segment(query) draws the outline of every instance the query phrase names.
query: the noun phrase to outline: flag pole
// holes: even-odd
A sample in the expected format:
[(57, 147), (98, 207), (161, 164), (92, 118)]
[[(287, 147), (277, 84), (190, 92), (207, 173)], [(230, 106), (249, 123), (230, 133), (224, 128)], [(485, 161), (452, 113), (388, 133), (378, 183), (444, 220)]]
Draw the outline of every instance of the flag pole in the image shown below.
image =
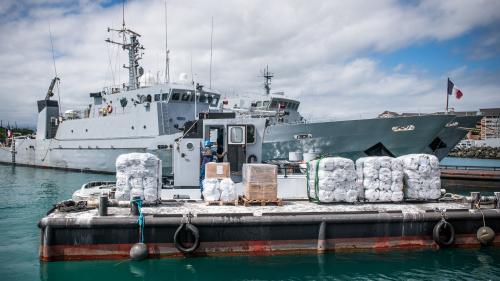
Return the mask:
[(447, 85), (446, 100), (446, 111), (444, 112), (448, 113), (449, 101), (449, 92), (450, 80), (448, 76), (447, 83), (448, 81)]
[(446, 98), (447, 96), (446, 101), (446, 113), (448, 113), (449, 101), (449, 96), (447, 92), (446, 94)]

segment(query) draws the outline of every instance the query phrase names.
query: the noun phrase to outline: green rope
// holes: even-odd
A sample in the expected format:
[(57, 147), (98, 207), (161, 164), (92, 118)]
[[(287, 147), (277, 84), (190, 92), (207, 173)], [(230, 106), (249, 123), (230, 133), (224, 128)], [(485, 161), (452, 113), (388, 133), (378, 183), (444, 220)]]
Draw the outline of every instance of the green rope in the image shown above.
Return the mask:
[(144, 243), (144, 224), (145, 224), (144, 220), (144, 216), (142, 212), (142, 199), (138, 198), (139, 199), (135, 199), (131, 202), (133, 202), (137, 203), (137, 207), (139, 212), (138, 223), (140, 228), (141, 238), (141, 243)]
[[(307, 194), (309, 201), (314, 202), (319, 202), (319, 196), (318, 198), (319, 188), (319, 180), (318, 175), (319, 165), (322, 158), (320, 158), (320, 159), (308, 161), (306, 164), (306, 176), (307, 186), (306, 184), (307, 190)], [(310, 175), (311, 163), (312, 161), (316, 161), (315, 165), (314, 186), (314, 197), (311, 197), (310, 193), (311, 189), (310, 182)]]
[(315, 178), (314, 186), (315, 190), (315, 198), (316, 202), (318, 202), (320, 201), (318, 196), (319, 192), (319, 178), (318, 174), (320, 162), (323, 159), (321, 158), (316, 161)]
[(309, 160), (306, 164), (306, 181), (307, 195), (310, 202), (312, 198), (311, 199), (310, 192), (310, 186), (309, 182), (310, 178), (309, 174), (310, 170), (310, 162)]

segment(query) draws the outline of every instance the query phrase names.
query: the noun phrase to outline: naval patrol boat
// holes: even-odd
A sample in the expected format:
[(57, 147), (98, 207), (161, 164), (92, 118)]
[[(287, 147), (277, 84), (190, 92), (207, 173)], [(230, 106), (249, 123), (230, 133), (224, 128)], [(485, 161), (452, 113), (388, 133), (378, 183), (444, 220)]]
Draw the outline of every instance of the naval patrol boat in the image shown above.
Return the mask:
[(133, 152), (147, 152), (157, 155), (163, 162), (163, 175), (171, 175), (173, 151), (176, 141), (180, 138), (186, 126), (192, 126), (197, 122), (199, 114), (212, 113), (222, 113), (229, 109), (238, 115), (266, 116), (268, 120), (264, 136), (262, 159), (256, 159), (255, 155), (245, 156), (245, 162), (260, 162), (273, 159), (288, 159), (291, 153), (304, 153), (312, 155), (326, 154), (354, 158), (370, 155), (383, 155), (398, 156), (406, 154), (426, 152), (444, 126), (454, 119), (454, 115), (433, 115), (323, 122), (308, 122), (298, 113), (299, 101), (274, 93), (270, 93), (271, 74), (266, 70), (266, 96), (249, 103), (232, 103), (228, 100), (221, 102), (221, 93), (194, 83), (175, 83), (169, 81), (152, 85), (142, 85), (139, 78), (145, 73), (139, 63), (144, 47), (139, 43), (140, 34), (124, 27), (120, 29), (107, 29), (123, 35), (124, 42), (116, 42), (106, 39), (108, 43), (120, 45), (128, 54), (128, 84), (120, 88), (106, 88), (98, 92), (90, 93), (91, 103), (82, 110), (69, 110), (62, 114), (57, 100), (52, 99), (54, 86), (58, 78), (53, 79), (45, 98), (38, 101), (38, 117), (36, 138), (17, 137), (11, 141), (10, 146), (0, 148), (0, 162), (40, 167), (46, 167), (85, 171), (115, 173), (114, 160), (121, 154)]
[(58, 100), (52, 99), (54, 86), (59, 78), (54, 78), (44, 99), (38, 101), (38, 116), (36, 137), (18, 137), (12, 140), (10, 146), (0, 148), (0, 162), (40, 167), (46, 167), (99, 172), (115, 173), (114, 159), (123, 153), (138, 152), (149, 152), (158, 156), (163, 162), (163, 175), (170, 175), (172, 169), (171, 165), (172, 151), (175, 140), (181, 137), (186, 122), (193, 120), (202, 112), (209, 112), (211, 108), (217, 108), (221, 94), (193, 83), (175, 83), (171, 82), (146, 86), (141, 85), (139, 78), (145, 73), (139, 62), (143, 46), (139, 43), (140, 34), (124, 27), (118, 30), (108, 29), (108, 31), (123, 34), (124, 42), (116, 42), (106, 39), (108, 43), (120, 45), (128, 54), (128, 72), (129, 82), (121, 88), (106, 88), (98, 92), (90, 93), (91, 103), (82, 110), (68, 110), (62, 116)]
[[(271, 93), (271, 80), (274, 76), (266, 66), (263, 72), (265, 94), (235, 97), (224, 99), (221, 105), (224, 111), (234, 111), (240, 114), (246, 114), (254, 116), (268, 116), (270, 125), (266, 128), (263, 146), (263, 161), (269, 161), (279, 159), (300, 159), (302, 153), (304, 158), (325, 155), (333, 155), (349, 158), (354, 160), (366, 156), (391, 156), (396, 157), (407, 154), (416, 153), (426, 153), (435, 154), (440, 159), (444, 158), (449, 150), (455, 146), (465, 135), (467, 131), (462, 129), (464, 120), (460, 119), (460, 126), (456, 126), (456, 116), (452, 114), (399, 115), (388, 118), (377, 118), (353, 120), (318, 122), (306, 120), (298, 111), (300, 104), (298, 100), (285, 96), (284, 92)], [(470, 119), (477, 121), (477, 117), (466, 117)]]

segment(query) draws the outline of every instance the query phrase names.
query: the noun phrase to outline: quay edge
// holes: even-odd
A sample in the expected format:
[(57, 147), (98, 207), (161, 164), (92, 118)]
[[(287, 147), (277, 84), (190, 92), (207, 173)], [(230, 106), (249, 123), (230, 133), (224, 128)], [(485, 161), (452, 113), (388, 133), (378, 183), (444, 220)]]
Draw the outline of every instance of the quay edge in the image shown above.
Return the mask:
[[(301, 253), (321, 253), (327, 251), (343, 252), (348, 251), (383, 250), (414, 248), (439, 248), (432, 236), (434, 226), (442, 219), (441, 214), (431, 209), (421, 213), (405, 213), (396, 210), (384, 211), (338, 212), (317, 213), (305, 212), (283, 213), (262, 213), (261, 217), (250, 213), (228, 213), (198, 214), (189, 221), (199, 229), (200, 237), (200, 246), (191, 256), (267, 255)], [(38, 222), (41, 229), (41, 242), (39, 253), (41, 261), (72, 260), (120, 259), (129, 258), (129, 251), (133, 244), (139, 241), (137, 218), (132, 216), (86, 217), (49, 217)], [(148, 245), (150, 258), (166, 258), (184, 256), (174, 245), (174, 236), (176, 229), (187, 219), (180, 214), (153, 215), (145, 213), (144, 243)], [(479, 227), (483, 226), (483, 214), (487, 225), (496, 233), (500, 232), (500, 209), (490, 209), (472, 210), (464, 209), (447, 209), (446, 220), (453, 225), (456, 234), (455, 245), (462, 247), (478, 247), (480, 244), (476, 238), (476, 233)], [(500, 236), (491, 243), (495, 246), (500, 245)]]

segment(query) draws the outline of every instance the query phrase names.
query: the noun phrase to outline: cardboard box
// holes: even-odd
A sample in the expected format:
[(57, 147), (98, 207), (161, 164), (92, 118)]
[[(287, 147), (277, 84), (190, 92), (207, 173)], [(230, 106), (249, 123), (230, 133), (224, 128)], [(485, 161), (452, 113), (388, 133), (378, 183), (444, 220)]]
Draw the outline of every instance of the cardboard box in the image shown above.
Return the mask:
[(230, 163), (226, 162), (220, 163), (211, 162), (206, 164), (205, 171), (205, 178), (215, 178), (219, 179), (230, 178)]
[(270, 200), (272, 201), (277, 200), (277, 166), (268, 164), (243, 164), (243, 182), (245, 189), (245, 197), (250, 200)]

